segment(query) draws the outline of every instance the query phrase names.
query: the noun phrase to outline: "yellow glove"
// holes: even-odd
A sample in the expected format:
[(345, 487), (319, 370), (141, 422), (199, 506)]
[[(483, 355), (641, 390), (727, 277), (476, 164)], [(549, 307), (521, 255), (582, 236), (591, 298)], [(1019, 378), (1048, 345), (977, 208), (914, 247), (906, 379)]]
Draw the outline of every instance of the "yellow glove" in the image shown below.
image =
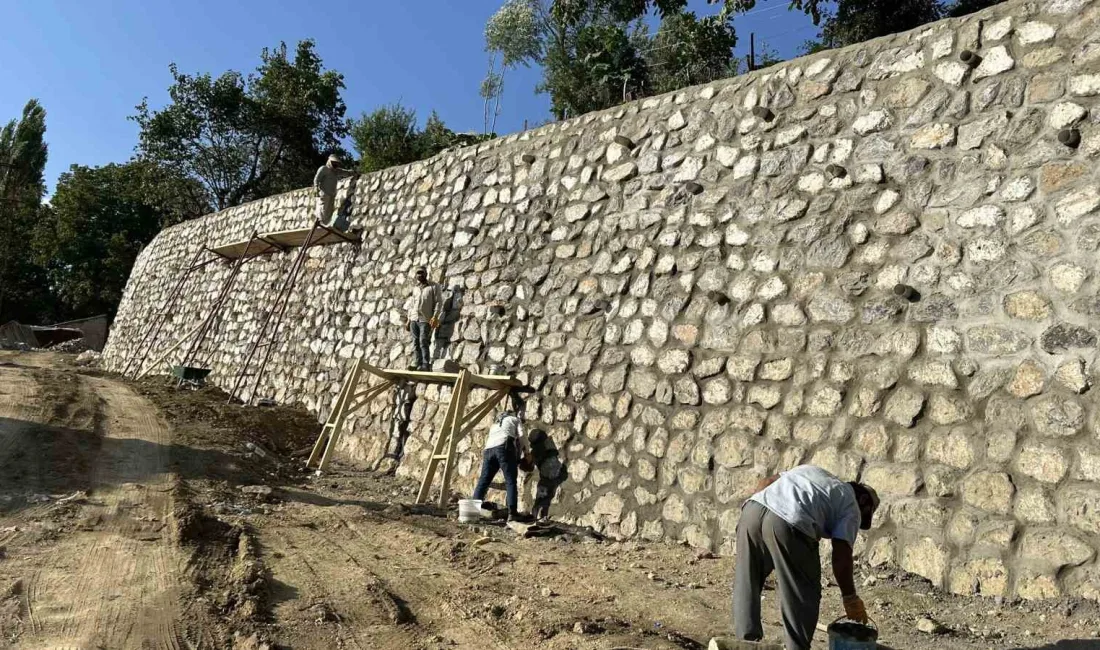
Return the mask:
[(866, 624), (869, 620), (865, 605), (861, 598), (855, 594), (843, 597), (843, 604), (846, 617), (851, 620), (861, 623)]
[(429, 319), (429, 324), (432, 329), (437, 329), (439, 326), (439, 319), (435, 317), (433, 317)]

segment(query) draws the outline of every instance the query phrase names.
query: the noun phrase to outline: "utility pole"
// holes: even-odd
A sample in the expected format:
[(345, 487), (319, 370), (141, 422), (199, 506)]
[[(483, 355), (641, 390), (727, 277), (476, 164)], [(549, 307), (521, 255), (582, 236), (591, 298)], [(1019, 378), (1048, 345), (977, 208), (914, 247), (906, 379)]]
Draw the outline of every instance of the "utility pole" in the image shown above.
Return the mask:
[(750, 72), (756, 69), (755, 56), (755, 32), (750, 32), (750, 48), (749, 52), (746, 56), (746, 61)]

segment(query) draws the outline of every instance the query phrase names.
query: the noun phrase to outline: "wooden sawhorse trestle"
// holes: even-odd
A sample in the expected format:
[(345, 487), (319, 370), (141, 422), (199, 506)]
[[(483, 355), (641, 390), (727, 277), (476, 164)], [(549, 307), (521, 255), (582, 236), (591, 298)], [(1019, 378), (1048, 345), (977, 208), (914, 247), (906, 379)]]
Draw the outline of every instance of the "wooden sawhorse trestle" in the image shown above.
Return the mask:
[[(318, 471), (324, 471), (332, 457), (348, 417), (366, 406), (378, 396), (400, 383), (410, 382), (453, 386), (442, 426), (436, 438), (431, 457), (423, 475), (416, 503), (426, 503), (436, 472), (442, 470), (442, 483), (438, 504), (446, 508), (450, 494), (449, 488), (453, 476), (457, 443), (467, 435), (513, 391), (524, 389), (523, 383), (513, 377), (500, 375), (482, 375), (463, 370), (457, 373), (441, 373), (377, 368), (360, 360), (353, 360), (345, 377), (333, 409), (326, 421), (307, 462), (307, 467), (317, 467)], [(493, 391), (485, 400), (467, 410), (468, 395), (475, 387)], [(373, 385), (359, 389), (364, 373), (375, 376), (379, 381)]]

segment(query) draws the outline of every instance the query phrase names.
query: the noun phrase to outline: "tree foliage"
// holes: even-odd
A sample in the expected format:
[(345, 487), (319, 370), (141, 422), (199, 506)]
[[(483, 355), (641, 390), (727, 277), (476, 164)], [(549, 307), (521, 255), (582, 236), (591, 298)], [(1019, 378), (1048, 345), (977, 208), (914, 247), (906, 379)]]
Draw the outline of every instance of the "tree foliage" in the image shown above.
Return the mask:
[(735, 32), (730, 22), (715, 16), (697, 18), (694, 13), (686, 12), (666, 16), (662, 21), (659, 30), (644, 51), (652, 91), (658, 94), (735, 75), (737, 71), (737, 64), (732, 52), (737, 41)]
[(215, 78), (210, 73), (193, 75), (181, 73), (176, 65), (169, 66), (174, 80), (169, 90), (170, 102), (161, 110), (152, 110), (144, 99), (133, 118), (141, 129), (138, 150), (142, 157), (199, 182), (217, 210), (310, 184), (314, 171), (328, 153), (339, 150), (339, 140), (347, 134), (346, 108), (340, 93), (345, 88), (342, 74), (325, 70), (312, 40), (298, 42), (292, 59), (284, 42), (274, 49), (263, 49), (259, 68), (249, 76), (230, 70)]
[[(606, 10), (618, 21), (629, 22), (641, 18), (651, 11), (664, 18), (687, 11), (687, 0), (553, 0), (555, 13), (566, 20), (581, 13), (585, 4), (594, 3)], [(708, 4), (718, 6), (717, 17), (721, 20), (728, 20), (736, 14), (752, 10), (757, 4), (756, 0), (707, 0)], [(787, 7), (791, 10), (800, 11), (810, 15), (816, 25), (822, 17), (822, 0), (790, 0)]]
[(360, 171), (367, 173), (418, 160), (420, 155), (415, 111), (396, 103), (391, 105), (382, 107), (356, 120), (352, 120), (350, 134), (354, 147), (360, 158)]
[(945, 15), (952, 17), (960, 17), (999, 4), (1005, 0), (957, 0), (953, 3), (948, 5), (945, 9)]
[[(480, 91), (486, 102), (487, 129), (498, 112), (505, 71), (517, 65), (540, 65), (544, 76), (537, 89), (550, 95), (552, 115), (559, 119), (613, 106), (625, 101), (713, 80), (736, 73), (733, 47), (737, 42), (731, 21), (723, 14), (700, 18), (686, 10), (686, 0), (508, 0), (486, 25), (486, 48), (490, 55), (489, 72)], [(641, 18), (653, 10), (663, 18), (655, 36), (650, 36)], [(494, 97), (498, 101), (496, 108), (489, 106)]]
[(368, 173), (399, 165), (406, 164), (430, 157), (448, 148), (480, 142), (495, 136), (483, 135), (457, 134), (447, 127), (435, 111), (431, 113), (422, 130), (418, 130), (415, 111), (397, 103), (382, 107), (351, 122), (351, 137), (354, 148), (360, 158), (359, 171)]
[(45, 141), (46, 123), (46, 111), (37, 101), (32, 99), (25, 105), (20, 118), (9, 122), (0, 131), (0, 322), (16, 319), (34, 322), (38, 314), (49, 312), (51, 305), (43, 290), (46, 284), (43, 270), (36, 264), (31, 247), (35, 232), (46, 215), (42, 205), (45, 188), (44, 172), (49, 150)]
[(59, 317), (77, 317), (105, 313), (113, 317), (137, 254), (164, 227), (204, 213), (209, 206), (192, 203), (193, 192), (187, 190), (188, 180), (171, 177), (171, 172), (147, 161), (135, 161), (125, 164), (111, 164), (101, 167), (74, 166), (60, 176), (50, 206), (52, 227), (39, 231), (35, 245), (40, 262), (47, 272), (51, 291), (57, 302)]
[(624, 25), (596, 17), (588, 23), (569, 28), (566, 37), (556, 41), (549, 47), (543, 63), (545, 77), (539, 88), (551, 96), (551, 111), (559, 120), (610, 107), (631, 99), (647, 96), (649, 85), (646, 63)]
[(835, 9), (825, 15), (819, 40), (807, 43), (806, 51), (838, 48), (875, 38), (908, 30), (939, 19), (944, 14), (939, 0), (840, 0), (836, 5)]

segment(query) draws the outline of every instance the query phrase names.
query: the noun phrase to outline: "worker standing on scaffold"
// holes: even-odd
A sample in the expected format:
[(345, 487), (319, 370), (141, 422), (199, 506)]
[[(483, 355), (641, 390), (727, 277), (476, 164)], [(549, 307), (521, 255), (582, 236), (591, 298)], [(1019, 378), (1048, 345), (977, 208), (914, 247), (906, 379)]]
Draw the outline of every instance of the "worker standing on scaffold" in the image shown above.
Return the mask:
[(428, 269), (422, 265), (416, 269), (415, 275), (416, 285), (414, 289), (409, 314), (409, 328), (412, 338), (414, 363), (409, 366), (410, 370), (427, 371), (431, 369), (431, 337), (433, 330), (439, 326), (444, 305), (443, 292), (439, 285), (431, 282), (428, 278)]
[(340, 167), (342, 161), (335, 153), (328, 157), (326, 164), (320, 167), (315, 175), (313, 185), (318, 194), (318, 204), (317, 219), (324, 225), (335, 227), (341, 230), (346, 230), (346, 224), (342, 224), (330, 223), (335, 207), (338, 181), (342, 178), (355, 175), (355, 172), (345, 170)]

